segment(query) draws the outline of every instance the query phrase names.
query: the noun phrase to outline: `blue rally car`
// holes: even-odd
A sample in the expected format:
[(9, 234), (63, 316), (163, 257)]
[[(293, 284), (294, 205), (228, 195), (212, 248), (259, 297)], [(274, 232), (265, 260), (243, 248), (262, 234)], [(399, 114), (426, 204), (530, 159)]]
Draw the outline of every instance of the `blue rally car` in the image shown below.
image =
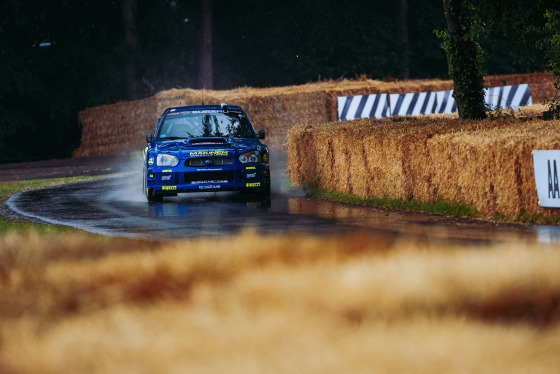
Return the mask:
[(144, 190), (148, 201), (162, 201), (164, 196), (175, 196), (179, 193), (219, 191), (243, 191), (266, 196), (270, 195), (270, 177), (268, 148), (258, 140), (266, 137), (263, 129), (257, 135), (248, 117), (240, 106), (216, 105), (190, 106), (167, 108), (159, 119), (156, 134), (146, 134), (147, 146), (144, 151)]

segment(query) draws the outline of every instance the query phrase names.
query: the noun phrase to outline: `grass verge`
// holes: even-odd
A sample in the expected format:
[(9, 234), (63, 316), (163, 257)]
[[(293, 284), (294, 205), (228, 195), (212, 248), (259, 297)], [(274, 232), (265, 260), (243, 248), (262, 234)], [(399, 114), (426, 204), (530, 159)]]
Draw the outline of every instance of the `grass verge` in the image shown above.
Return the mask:
[[(76, 182), (96, 179), (104, 176), (79, 176), (77, 177), (72, 177), (49, 179), (32, 180), (5, 182), (0, 183), (0, 205), (4, 204), (11, 196), (18, 193), (41, 188)], [(65, 226), (36, 224), (30, 223), (4, 217), (0, 214), (0, 233), (5, 233), (11, 231), (33, 231), (45, 233), (58, 233), (62, 232), (75, 231), (76, 229)]]
[(510, 219), (504, 214), (500, 212), (495, 213), (489, 217), (481, 217), (476, 209), (462, 203), (454, 204), (444, 200), (443, 199), (431, 202), (421, 202), (413, 200), (395, 199), (391, 199), (386, 197), (380, 198), (373, 197), (365, 198), (344, 192), (320, 190), (312, 186), (306, 186), (304, 189), (308, 197), (362, 205), (377, 206), (397, 210), (441, 214), (449, 216), (482, 219), (486, 219), (493, 222), (506, 222), (539, 224), (552, 225), (560, 225), (560, 217), (547, 217), (540, 214), (530, 214), (524, 211), (514, 218)]
[(465, 204), (453, 204), (442, 199), (432, 202), (420, 202), (415, 200), (393, 199), (385, 197), (379, 198), (374, 197), (366, 198), (343, 192), (335, 191), (327, 191), (307, 186), (305, 190), (308, 197), (337, 201), (354, 204), (377, 206), (398, 210), (413, 211), (428, 213), (433, 213), (459, 217), (468, 217), (475, 218), (478, 214), (477, 210)]

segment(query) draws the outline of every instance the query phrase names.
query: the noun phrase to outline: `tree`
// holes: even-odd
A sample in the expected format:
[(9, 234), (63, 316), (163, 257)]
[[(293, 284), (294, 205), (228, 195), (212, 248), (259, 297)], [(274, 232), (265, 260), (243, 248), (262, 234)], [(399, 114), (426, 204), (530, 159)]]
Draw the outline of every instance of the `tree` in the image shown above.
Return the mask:
[(401, 78), (408, 79), (410, 74), (409, 39), (408, 16), (408, 0), (399, 0), (398, 17), (398, 23), (397, 21), (398, 29), (398, 37), (403, 49), (402, 59), (402, 63)]
[(548, 102), (549, 108), (547, 112), (545, 112), (545, 117), (549, 118), (560, 117), (560, 94), (559, 96), (560, 88), (560, 11), (556, 10), (552, 11), (547, 11), (545, 15), (547, 20), (546, 24), (546, 28), (548, 35), (544, 42), (546, 51), (546, 55), (548, 59), (548, 66), (555, 75), (557, 79), (554, 84), (555, 92), (554, 98)]
[(212, 44), (212, 16), (213, 4), (212, 0), (201, 0), (202, 25), (200, 42), (199, 63), (199, 80), (198, 78), (199, 88), (213, 89), (213, 67)]
[(136, 53), (138, 45), (138, 39), (136, 21), (137, 4), (135, 0), (123, 0), (122, 5), (124, 32), (124, 46), (126, 49), (126, 54), (127, 60), (124, 67), (125, 72), (126, 95), (129, 100), (138, 98), (138, 86), (136, 78), (136, 69), (134, 61), (134, 56)]
[(466, 119), (481, 119), (486, 118), (486, 111), (484, 99), (482, 63), (482, 49), (479, 43), (480, 36), (483, 30), (481, 23), (477, 16), (475, 7), (467, 0), (443, 0), (443, 6), (448, 30), (436, 33), (443, 41), (443, 46), (447, 56), (449, 74), (453, 81), (454, 91), (453, 95), (457, 104), (459, 117)]

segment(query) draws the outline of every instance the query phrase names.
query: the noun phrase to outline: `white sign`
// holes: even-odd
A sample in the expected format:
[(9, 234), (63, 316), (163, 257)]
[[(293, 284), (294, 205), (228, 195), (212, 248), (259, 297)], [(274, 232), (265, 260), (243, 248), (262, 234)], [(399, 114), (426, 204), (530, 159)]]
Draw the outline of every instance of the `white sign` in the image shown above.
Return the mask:
[(545, 207), (560, 207), (560, 192), (559, 181), (560, 155), (560, 150), (535, 150), (531, 153), (533, 154), (534, 169), (537, 191), (539, 199), (539, 205)]

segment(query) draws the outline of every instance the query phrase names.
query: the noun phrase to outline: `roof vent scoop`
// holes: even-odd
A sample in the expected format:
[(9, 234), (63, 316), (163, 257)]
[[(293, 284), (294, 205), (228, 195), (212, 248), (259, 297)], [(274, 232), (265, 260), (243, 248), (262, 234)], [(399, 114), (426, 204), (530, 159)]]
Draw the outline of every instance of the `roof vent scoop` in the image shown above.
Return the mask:
[(228, 104), (224, 103), (221, 104), (221, 109), (225, 112), (229, 111), (228, 110)]

